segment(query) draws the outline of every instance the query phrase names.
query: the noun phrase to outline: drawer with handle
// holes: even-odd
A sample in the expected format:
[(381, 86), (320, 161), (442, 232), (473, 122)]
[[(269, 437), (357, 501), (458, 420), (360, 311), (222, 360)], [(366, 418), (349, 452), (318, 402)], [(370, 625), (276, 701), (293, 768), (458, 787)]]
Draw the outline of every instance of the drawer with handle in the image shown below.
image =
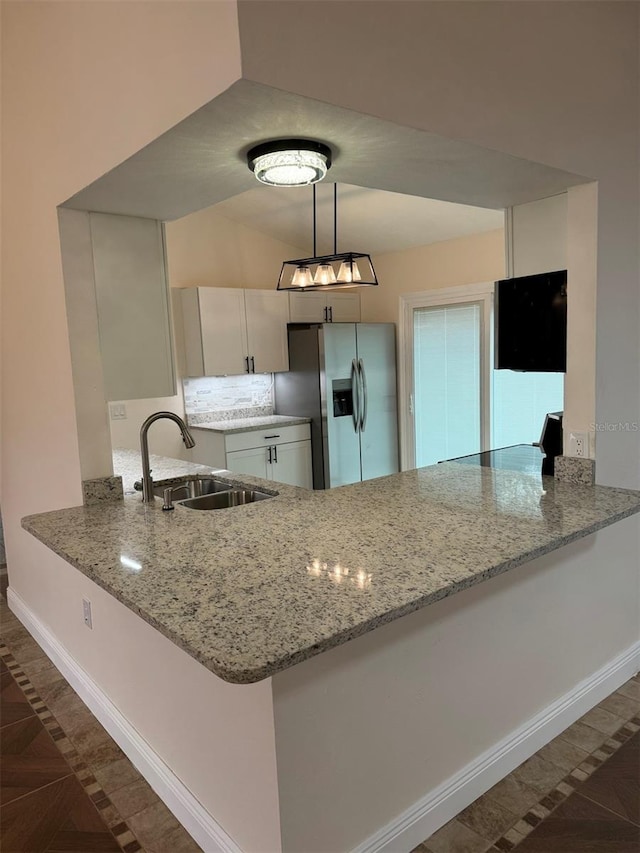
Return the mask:
[(310, 425), (306, 423), (283, 426), (276, 425), (256, 430), (245, 431), (238, 433), (226, 434), (225, 439), (225, 450), (229, 452), (259, 447), (276, 446), (284, 443), (307, 440), (310, 438)]

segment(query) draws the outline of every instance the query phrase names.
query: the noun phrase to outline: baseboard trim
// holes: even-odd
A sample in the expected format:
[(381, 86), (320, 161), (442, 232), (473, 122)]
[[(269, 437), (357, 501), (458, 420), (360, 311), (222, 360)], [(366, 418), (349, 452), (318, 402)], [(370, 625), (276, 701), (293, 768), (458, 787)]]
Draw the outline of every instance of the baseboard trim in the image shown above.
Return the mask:
[(351, 853), (396, 853), (400, 850), (411, 850), (442, 826), (593, 707), (621, 686), (640, 670), (640, 641), (578, 685), (563, 697), (538, 714), (437, 788), (418, 801), (351, 851)]
[(7, 594), (8, 606), (62, 673), (73, 688), (170, 810), (202, 849), (208, 853), (242, 853), (241, 849), (121, 713), (108, 697), (59, 642), (46, 625), (39, 620), (16, 593), (9, 587)]

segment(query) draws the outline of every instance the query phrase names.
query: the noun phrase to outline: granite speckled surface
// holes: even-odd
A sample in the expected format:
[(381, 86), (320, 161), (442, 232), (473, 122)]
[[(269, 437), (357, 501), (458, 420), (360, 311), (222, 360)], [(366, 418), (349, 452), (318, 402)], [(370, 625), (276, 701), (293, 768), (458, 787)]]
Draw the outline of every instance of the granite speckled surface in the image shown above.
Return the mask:
[(105, 477), (84, 480), (82, 484), (83, 496), (83, 504), (88, 505), (99, 503), (106, 501), (122, 500), (123, 496), (123, 483), (122, 476)]
[(237, 433), (274, 426), (282, 427), (292, 425), (310, 423), (310, 419), (302, 417), (279, 415), (268, 415), (270, 416), (233, 419), (227, 420), (210, 420), (191, 425), (200, 429), (206, 429), (228, 434)]
[(163, 514), (160, 501), (144, 506), (136, 494), (121, 502), (60, 510), (24, 518), (22, 526), (220, 677), (239, 684), (260, 680), (404, 615), (513, 568), (640, 510), (640, 492), (570, 484), (508, 471), (447, 463), (323, 492), (313, 492), (277, 484), (279, 496), (259, 503), (207, 513), (181, 508)]
[[(150, 453), (150, 463), (154, 482), (176, 478), (195, 474), (206, 475), (219, 470), (208, 466), (169, 458)], [(113, 462), (114, 472), (122, 478), (124, 494), (135, 494), (134, 483), (142, 479), (142, 468), (140, 451), (117, 448), (113, 450)]]
[(187, 422), (189, 426), (197, 426), (202, 423), (211, 422), (227, 422), (230, 420), (239, 420), (252, 419), (260, 417), (269, 417), (273, 416), (273, 406), (263, 406), (261, 407), (253, 407), (237, 408), (226, 410), (213, 410), (207, 411), (187, 412)]
[(555, 463), (555, 475), (556, 479), (577, 484), (586, 485), (592, 485), (595, 481), (595, 461), (588, 458), (561, 456), (556, 456)]

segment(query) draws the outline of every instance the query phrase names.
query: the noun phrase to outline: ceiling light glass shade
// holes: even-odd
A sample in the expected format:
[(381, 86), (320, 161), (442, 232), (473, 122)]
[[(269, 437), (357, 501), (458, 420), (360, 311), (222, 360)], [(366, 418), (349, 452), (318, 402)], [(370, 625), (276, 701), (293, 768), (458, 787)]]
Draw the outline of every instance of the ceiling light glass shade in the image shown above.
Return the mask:
[(337, 280), (341, 282), (357, 282), (357, 283), (361, 282), (361, 274), (357, 264), (355, 261), (350, 261), (344, 260), (341, 265), (338, 273)]
[(336, 274), (330, 263), (320, 263), (318, 266), (313, 279), (314, 284), (323, 284), (321, 285), (335, 284), (336, 280)]
[(291, 284), (294, 289), (302, 289), (314, 284), (314, 279), (308, 266), (304, 265), (298, 265), (292, 275)]
[[(369, 255), (358, 253), (341, 253), (337, 254), (287, 261), (283, 263), (276, 289), (293, 291), (328, 290), (366, 286), (378, 286), (378, 281)], [(335, 268), (341, 268), (346, 265), (347, 272), (344, 278), (335, 275)], [(352, 275), (351, 279), (347, 280), (348, 275)], [(328, 272), (327, 267), (331, 268), (331, 273)]]
[(323, 179), (331, 165), (331, 149), (324, 144), (312, 141), (293, 139), (262, 143), (252, 149), (247, 153), (248, 164), (258, 180), (270, 186), (303, 186), (315, 183)]

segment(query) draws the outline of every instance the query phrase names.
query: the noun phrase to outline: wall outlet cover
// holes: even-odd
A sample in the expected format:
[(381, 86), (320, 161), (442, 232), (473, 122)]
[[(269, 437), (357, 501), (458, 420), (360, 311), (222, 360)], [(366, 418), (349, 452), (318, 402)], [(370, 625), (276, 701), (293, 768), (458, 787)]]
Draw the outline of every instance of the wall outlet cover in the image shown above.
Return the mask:
[(578, 432), (571, 432), (569, 436), (569, 451), (567, 455), (580, 458), (589, 458), (588, 433)]

